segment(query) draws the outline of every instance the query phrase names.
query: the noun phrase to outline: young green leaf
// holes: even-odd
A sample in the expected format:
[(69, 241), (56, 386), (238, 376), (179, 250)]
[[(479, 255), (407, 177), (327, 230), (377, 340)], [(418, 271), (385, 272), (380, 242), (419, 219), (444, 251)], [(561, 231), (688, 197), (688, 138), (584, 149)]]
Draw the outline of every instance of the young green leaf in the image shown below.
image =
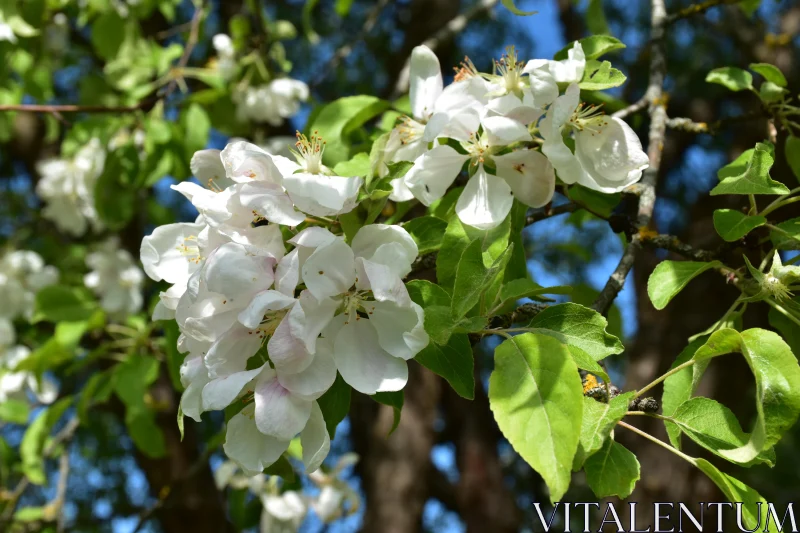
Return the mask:
[(723, 493), (730, 502), (737, 503), (739, 502), (743, 503), (742, 510), (743, 525), (750, 531), (755, 531), (760, 526), (761, 520), (761, 510), (759, 503), (766, 509), (767, 503), (763, 497), (750, 487), (729, 475), (723, 473), (712, 464), (704, 459), (695, 459), (696, 466), (708, 476), (717, 486)]
[(388, 434), (391, 435), (398, 426), (400, 421), (402, 409), (404, 404), (404, 393), (401, 389), (400, 391), (390, 392), (378, 392), (371, 396), (376, 402), (389, 406), (393, 408), (393, 423)]
[(1, 402), (0, 403), (0, 420), (11, 423), (23, 425), (27, 423), (30, 412), (29, 404), (25, 401), (12, 398), (8, 398)]
[(538, 13), (537, 11), (522, 11), (517, 8), (515, 4), (514, 0), (502, 0), (502, 5), (514, 14), (520, 16), (529, 16)]
[(52, 429), (72, 402), (72, 397), (65, 397), (48, 407), (41, 410), (37, 416), (24, 433), (19, 449), (22, 463), (22, 470), (32, 484), (44, 485), (46, 481), (44, 466), (44, 451), (46, 442)]
[(526, 333), (504, 341), (495, 351), (495, 367), (489, 379), (489, 399), (491, 409), (503, 434), (527, 463), (542, 476), (549, 488), (551, 502), (559, 501), (569, 486), (573, 459), (577, 450), (580, 434), (584, 398), (577, 368), (565, 346), (551, 337)]
[[(720, 183), (711, 190), (710, 195), (733, 194), (767, 194), (774, 195), (789, 194), (789, 189), (783, 184), (771, 179), (769, 172), (774, 162), (771, 145), (758, 143), (748, 159), (743, 159), (744, 153), (732, 163), (719, 171)], [(734, 169), (739, 169), (746, 160), (746, 166), (740, 174), (733, 174)]]
[(711, 83), (720, 84), (732, 91), (739, 91), (753, 88), (752, 81), (752, 75), (747, 71), (734, 67), (723, 67), (712, 70), (708, 74), (705, 81)]
[(389, 103), (374, 96), (362, 95), (340, 98), (324, 106), (314, 118), (310, 124), (309, 131), (316, 131), (327, 142), (324, 157), (324, 163), (329, 166), (334, 166), (338, 163), (348, 159), (350, 147), (349, 134), (361, 126), (367, 121), (380, 114), (389, 107)]
[(791, 135), (788, 135), (785, 142), (784, 151), (786, 160), (796, 178), (800, 181), (800, 137), (796, 137)]
[(415, 360), (447, 381), (456, 393), (465, 398), (470, 400), (474, 399), (474, 363), (472, 347), (468, 337), (462, 334), (455, 334), (450, 337), (447, 344), (441, 345), (431, 343), (415, 356)]
[(620, 86), (627, 80), (626, 76), (620, 71), (612, 67), (610, 61), (587, 60), (584, 74), (579, 86), (582, 90), (594, 91), (607, 89)]
[(602, 315), (593, 310), (578, 304), (569, 302), (551, 306), (536, 315), (527, 326), (533, 332), (553, 337), (565, 344), (576, 347), (586, 352), (597, 362), (610, 355), (622, 353), (624, 347), (620, 340), (606, 331), (607, 321)]
[(525, 298), (530, 298), (534, 300), (543, 302), (554, 300), (547, 298), (541, 296), (544, 294), (569, 294), (572, 288), (568, 286), (543, 287), (528, 278), (520, 278), (509, 281), (502, 286), (499, 295), (500, 302), (495, 306), (497, 315), (511, 310), (518, 300)]
[[(620, 49), (626, 48), (626, 45), (614, 37), (609, 35), (593, 35), (579, 40), (587, 60), (596, 59), (607, 53)], [(554, 60), (562, 60), (567, 59), (569, 50), (573, 49), (574, 43), (570, 43), (554, 55)]]
[(429, 216), (422, 216), (411, 220), (402, 226), (410, 234), (417, 244), (420, 254), (428, 253), (439, 249), (448, 224), (437, 217)]
[(704, 272), (722, 266), (719, 261), (706, 262), (672, 261), (667, 260), (658, 264), (648, 279), (647, 291), (651, 301), (656, 309), (661, 310), (693, 279)]
[[(705, 370), (709, 363), (704, 360), (669, 376), (664, 382), (662, 398), (662, 414), (668, 417), (672, 416), (681, 404), (690, 399), (694, 393)], [(670, 368), (670, 370), (692, 359), (698, 348), (704, 345), (708, 337), (703, 335), (691, 341), (680, 353)], [(664, 422), (671, 445), (677, 449), (681, 450), (681, 431), (678, 426), (669, 422)]]
[(77, 321), (89, 319), (97, 308), (97, 304), (87, 291), (62, 285), (52, 285), (43, 288), (36, 295), (36, 317), (41, 320), (46, 320), (54, 322), (65, 321)]
[(481, 241), (475, 240), (465, 249), (459, 262), (455, 279), (453, 292), (454, 296), (451, 306), (452, 315), (456, 320), (466, 315), (469, 310), (479, 304), (484, 293), (498, 276), (502, 274), (511, 256), (510, 248), (507, 249), (487, 267), (484, 262), (484, 255)]
[(363, 152), (359, 152), (349, 160), (337, 163), (333, 169), (335, 174), (339, 176), (350, 177), (354, 177), (358, 176), (362, 177), (367, 176), (370, 172), (372, 167), (370, 162), (369, 155)]
[(584, 397), (584, 405), (581, 432), (578, 448), (573, 463), (573, 471), (581, 470), (586, 460), (601, 449), (615, 426), (625, 415), (634, 393), (632, 391), (612, 398), (610, 402), (604, 403), (588, 397)]
[(742, 238), (754, 229), (767, 223), (766, 217), (755, 215), (751, 216), (734, 209), (719, 209), (714, 211), (713, 218), (714, 227), (719, 235), (727, 242), (733, 242)]
[(731, 329), (723, 329), (711, 335), (705, 345), (701, 346), (694, 354), (694, 360), (698, 362), (707, 361), (714, 357), (731, 353), (740, 353), (744, 356), (754, 375), (756, 386), (756, 405), (757, 417), (752, 431), (747, 442), (735, 448), (718, 450), (719, 454), (730, 461), (742, 464), (751, 462), (764, 451), (775, 445), (783, 435), (796, 421), (800, 413), (800, 391), (794, 384), (800, 382), (800, 367), (792, 351), (776, 333), (754, 327), (741, 333)]
[(453, 287), (459, 262), (464, 251), (473, 241), (477, 240), (481, 241), (481, 251), (487, 252), (492, 261), (496, 260), (508, 247), (509, 243), (511, 223), (509, 217), (497, 227), (493, 229), (484, 231), (462, 224), (456, 215), (451, 215), (437, 258), (436, 266), (438, 283), (442, 286), (449, 289)]
[(333, 439), (338, 425), (347, 415), (349, 411), (351, 398), (351, 387), (344, 380), (339, 373), (336, 378), (333, 384), (317, 401), (322, 412), (330, 438)]
[(566, 345), (574, 361), (580, 370), (584, 370), (591, 373), (607, 382), (611, 380), (601, 365), (587, 353), (573, 345)]
[(788, 83), (783, 73), (774, 65), (766, 63), (754, 63), (749, 65), (749, 69), (760, 74), (768, 81), (780, 87), (786, 87)]
[(786, 250), (795, 250), (800, 249), (800, 216), (775, 225), (780, 230), (772, 230), (770, 234), (770, 238), (773, 244), (777, 249)]
[(597, 497), (602, 498), (615, 496), (625, 500), (633, 491), (636, 483), (640, 478), (640, 466), (636, 456), (625, 447), (611, 439), (607, 439), (600, 450), (585, 461), (584, 468), (586, 475), (587, 483)]

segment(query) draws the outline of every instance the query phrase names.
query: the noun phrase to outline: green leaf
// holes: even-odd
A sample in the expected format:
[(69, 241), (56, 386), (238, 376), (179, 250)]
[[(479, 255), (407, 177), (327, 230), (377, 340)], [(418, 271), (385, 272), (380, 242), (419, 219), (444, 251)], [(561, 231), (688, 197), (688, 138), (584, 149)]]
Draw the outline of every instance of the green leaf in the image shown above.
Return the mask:
[(349, 13), (354, 1), (355, 0), (336, 0), (335, 6), (334, 8), (338, 16), (345, 17)]
[[(502, 274), (511, 256), (509, 248), (487, 267), (485, 264), (481, 241), (475, 240), (465, 249), (459, 262), (453, 292), (454, 296), (451, 306), (452, 316), (457, 319), (466, 315), (469, 310), (478, 305), (485, 291), (498, 275)], [(481, 312), (485, 306), (481, 305)]]
[(579, 445), (572, 465), (573, 471), (579, 471), (587, 459), (601, 449), (617, 423), (625, 416), (634, 393), (632, 391), (615, 397), (608, 403), (601, 402), (589, 397), (583, 399), (584, 405)]
[(608, 89), (622, 85), (627, 79), (625, 75), (620, 71), (612, 67), (609, 61), (601, 61), (595, 60), (587, 60), (583, 78), (579, 84), (580, 89), (591, 91)]
[(711, 83), (722, 85), (732, 91), (739, 91), (753, 88), (752, 81), (752, 75), (747, 71), (734, 67), (723, 67), (712, 70), (708, 74), (705, 81)]
[(491, 409), (502, 432), (513, 447), (531, 467), (541, 475), (549, 488), (551, 502), (559, 501), (565, 493), (570, 483), (572, 465), (579, 441), (584, 398), (581, 381), (575, 364), (565, 346), (551, 337), (526, 333), (504, 341), (495, 351), (495, 367), (489, 379), (489, 399)]
[(745, 214), (740, 211), (732, 209), (719, 209), (714, 211), (713, 218), (714, 227), (719, 235), (727, 242), (733, 242), (742, 238), (754, 229), (767, 223), (767, 219), (762, 216), (750, 216)]
[(436, 267), (438, 284), (449, 289), (453, 287), (459, 262), (464, 251), (474, 240), (480, 240), (482, 252), (487, 252), (492, 261), (501, 256), (508, 247), (511, 227), (509, 218), (495, 228), (484, 231), (462, 224), (456, 215), (451, 215), (437, 258)]
[(52, 285), (43, 288), (36, 293), (36, 314), (37, 318), (54, 322), (82, 320), (88, 319), (97, 308), (96, 303), (89, 295), (87, 291), (62, 285)]
[(371, 171), (371, 167), (369, 155), (363, 152), (360, 152), (348, 160), (340, 162), (333, 169), (335, 174), (339, 176), (349, 177), (353, 177), (357, 176), (362, 177), (367, 176)]
[(470, 400), (474, 399), (474, 363), (472, 346), (467, 335), (457, 334), (451, 336), (446, 345), (430, 344), (415, 356), (415, 360), (436, 374), (444, 378), (459, 395)]
[[(698, 362), (693, 365), (669, 376), (664, 382), (662, 400), (662, 414), (668, 417), (672, 416), (677, 410), (679, 406), (692, 397), (709, 362)], [(701, 336), (691, 341), (681, 352), (671, 366), (670, 370), (692, 359), (698, 348), (705, 344), (708, 336)], [(674, 424), (665, 421), (665, 426), (671, 444), (677, 449), (681, 450), (680, 428)]]
[(783, 73), (774, 65), (766, 63), (753, 63), (749, 65), (749, 69), (760, 74), (768, 81), (780, 87), (786, 87), (788, 83)]
[(651, 301), (656, 309), (661, 310), (693, 279), (704, 272), (722, 266), (719, 261), (706, 262), (672, 261), (667, 260), (658, 264), (648, 279), (647, 291)]
[(786, 160), (796, 178), (800, 181), (800, 138), (790, 135), (788, 135), (786, 139), (784, 150)]
[[(612, 51), (626, 48), (626, 45), (614, 37), (609, 35), (593, 35), (579, 40), (587, 60), (591, 60), (596, 59)], [(573, 48), (574, 43), (570, 43), (554, 55), (554, 60), (564, 60), (568, 58), (568, 51)], [(591, 0), (596, 3), (601, 4), (595, 0)]]
[(443, 288), (436, 284), (426, 280), (412, 280), (407, 283), (406, 287), (412, 300), (413, 301), (424, 308), (435, 306), (444, 306), (449, 307), (451, 302), (450, 294)]
[(422, 216), (411, 220), (403, 225), (403, 228), (410, 234), (417, 244), (420, 254), (428, 253), (439, 249), (448, 224), (439, 218), (431, 216)]
[(577, 204), (588, 207), (594, 212), (607, 217), (611, 215), (614, 209), (620, 202), (622, 197), (621, 193), (617, 193), (609, 194), (598, 192), (576, 184), (571, 186), (568, 191), (569, 197)]
[(20, 445), (20, 453), (22, 464), (22, 470), (31, 482), (37, 485), (43, 485), (47, 482), (44, 470), (44, 450), (46, 441), (55, 425), (72, 402), (71, 396), (61, 399), (51, 406), (42, 409), (38, 415), (26, 430)]
[(30, 412), (29, 404), (25, 401), (12, 398), (8, 398), (0, 403), (0, 420), (11, 423), (23, 425), (27, 423)]
[(597, 361), (613, 354), (623, 353), (624, 347), (620, 340), (606, 331), (607, 321), (602, 315), (591, 309), (578, 304), (569, 302), (549, 307), (535, 316), (527, 326), (533, 332), (553, 337), (565, 344), (574, 346), (586, 352)]
[(789, 91), (769, 81), (764, 81), (759, 88), (759, 96), (762, 101), (767, 104), (773, 103), (781, 101), (788, 92)]
[(99, 217), (110, 230), (118, 230), (125, 226), (132, 218), (137, 209), (138, 202), (134, 185), (138, 180), (140, 160), (136, 149), (133, 145), (129, 144), (110, 153), (106, 161), (104, 168), (95, 185), (95, 208)]
[(771, 241), (776, 248), (783, 250), (795, 250), (800, 249), (800, 216), (777, 224), (776, 227), (786, 233), (772, 230), (770, 234)]
[(322, 412), (330, 438), (333, 439), (338, 425), (347, 415), (349, 411), (351, 398), (351, 388), (338, 373), (335, 382), (317, 401)]
[(740, 333), (732, 329), (723, 329), (711, 335), (705, 345), (701, 346), (694, 355), (694, 360), (698, 362), (709, 360), (714, 357), (731, 353), (741, 353), (745, 358), (755, 378), (756, 388), (756, 405), (757, 417), (748, 441), (737, 448), (717, 450), (720, 455), (730, 461), (742, 464), (751, 462), (764, 451), (776, 444), (787, 430), (795, 423), (800, 413), (800, 392), (795, 384), (800, 382), (800, 368), (794, 355), (786, 343), (775, 332), (754, 328)]
[(536, 11), (522, 11), (517, 8), (515, 4), (514, 0), (502, 0), (502, 5), (514, 14), (520, 16), (528, 16), (533, 15), (539, 13)]
[(211, 124), (208, 114), (200, 105), (193, 102), (183, 114), (182, 119), (182, 124), (185, 132), (184, 145), (186, 150), (187, 156), (191, 157), (196, 151), (204, 149), (208, 143)]
[(606, 382), (610, 382), (610, 378), (601, 365), (586, 352), (575, 346), (567, 345), (567, 347), (575, 363), (579, 369), (589, 372), (601, 378)]
[[(782, 313), (771, 307), (768, 314), (768, 319), (771, 326), (778, 330), (784, 340), (790, 347), (792, 351), (796, 356), (800, 356), (800, 326)], [(794, 305), (800, 305), (800, 297), (796, 297), (791, 300)]]
[(761, 0), (744, 0), (737, 3), (741, 9), (748, 17), (752, 17), (753, 14), (757, 11), (761, 4)]
[(376, 402), (392, 407), (394, 416), (393, 423), (389, 432), (390, 436), (398, 426), (400, 421), (402, 409), (404, 402), (404, 394), (402, 390), (394, 392), (378, 392), (371, 396)]
[(584, 466), (587, 482), (597, 498), (616, 496), (622, 499), (627, 498), (633, 491), (636, 483), (640, 478), (640, 465), (635, 455), (626, 448), (613, 440), (608, 439), (599, 451), (587, 459)]
[(97, 54), (103, 59), (108, 60), (115, 58), (125, 38), (125, 20), (113, 9), (102, 14), (92, 23), (91, 30), (91, 42)]
[(34, 506), (26, 506), (15, 511), (13, 516), (15, 521), (22, 522), (28, 522), (41, 521), (45, 519), (45, 508), (40, 506), (32, 507)]
[(751, 531), (755, 531), (760, 525), (761, 514), (759, 506), (760, 502), (766, 510), (767, 506), (767, 502), (756, 491), (733, 477), (723, 473), (712, 464), (705, 460), (699, 458), (695, 460), (696, 466), (708, 476), (717, 486), (723, 493), (729, 501), (735, 504), (742, 502), (742, 516), (745, 527)]
[(327, 142), (324, 157), (325, 164), (332, 167), (338, 163), (349, 159), (350, 144), (349, 135), (369, 120), (389, 108), (389, 103), (374, 96), (360, 95), (340, 98), (323, 107), (310, 125), (309, 131), (316, 131)]
[[(757, 143), (755, 149), (744, 153), (732, 163), (719, 171), (718, 176), (721, 180), (719, 184), (711, 190), (710, 195), (731, 194), (786, 194), (790, 191), (785, 185), (770, 178), (769, 172), (774, 162), (771, 144)], [(741, 169), (740, 173), (735, 172)]]
[(146, 399), (150, 385), (157, 379), (159, 371), (159, 362), (155, 358), (141, 355), (134, 355), (116, 367), (114, 374), (114, 391), (126, 407), (125, 421), (134, 444), (147, 455), (154, 458), (163, 457), (166, 453), (166, 448), (163, 433), (154, 420), (154, 414), (147, 404)]
[[(690, 438), (695, 442), (713, 453), (725, 458), (723, 451), (742, 447), (746, 445), (749, 435), (744, 432), (735, 416), (728, 408), (712, 399), (701, 397), (694, 397), (681, 404), (672, 416), (674, 423)], [(774, 466), (774, 450), (770, 449), (763, 453), (747, 464), (767, 463), (770, 467)]]
[(435, 305), (424, 308), (424, 328), (434, 342), (438, 344), (447, 344), (454, 329), (456, 324), (456, 319), (452, 315), (452, 310), (449, 304), (447, 306)]

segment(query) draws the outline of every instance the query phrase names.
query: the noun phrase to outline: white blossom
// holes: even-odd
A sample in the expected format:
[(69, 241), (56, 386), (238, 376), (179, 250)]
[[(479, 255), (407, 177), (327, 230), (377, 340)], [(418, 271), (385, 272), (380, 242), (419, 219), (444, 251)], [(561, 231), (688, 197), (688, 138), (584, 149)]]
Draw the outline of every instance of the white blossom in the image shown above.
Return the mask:
[(102, 225), (97, 215), (94, 205), (94, 189), (96, 182), (102, 171), (106, 156), (105, 151), (98, 139), (94, 138), (69, 159), (52, 159), (41, 162), (37, 168), (42, 177), (36, 188), (37, 195), (48, 204), (41, 210), (44, 217), (54, 222), (59, 230), (78, 236), (84, 235), (90, 226), (95, 230), (101, 229)]
[(241, 121), (266, 122), (274, 126), (280, 126), (285, 119), (295, 115), (299, 111), (301, 103), (307, 101), (309, 94), (308, 86), (302, 81), (289, 78), (278, 78), (266, 85), (256, 86), (250, 86), (242, 90), (235, 91), (233, 97), (236, 104), (236, 116)]
[(107, 312), (113, 316), (119, 317), (138, 312), (142, 306), (142, 287), (144, 280), (144, 275), (142, 271), (134, 262), (133, 258), (129, 252), (120, 246), (118, 239), (110, 238), (99, 246), (96, 250), (88, 254), (86, 258), (86, 265), (91, 271), (84, 276), (84, 284), (100, 297), (100, 305)]
[(57, 283), (59, 276), (59, 272), (54, 266), (45, 265), (43, 260), (36, 252), (24, 250), (17, 250), (6, 254), (0, 261), (0, 312), (0, 318), (12, 320), (18, 317), (23, 317), (30, 319), (33, 315), (36, 292), (42, 288)]

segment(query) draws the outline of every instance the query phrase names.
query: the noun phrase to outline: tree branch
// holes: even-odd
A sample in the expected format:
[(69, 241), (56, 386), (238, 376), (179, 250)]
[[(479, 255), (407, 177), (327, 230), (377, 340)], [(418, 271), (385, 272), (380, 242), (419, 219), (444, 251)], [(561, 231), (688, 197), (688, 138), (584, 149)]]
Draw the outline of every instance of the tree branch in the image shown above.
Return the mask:
[(707, 0), (704, 2), (694, 4), (680, 10), (666, 18), (666, 25), (670, 25), (677, 21), (694, 15), (703, 13), (712, 8), (717, 6), (738, 3), (744, 0)]
[[(649, 167), (644, 171), (640, 185), (640, 189), (637, 224), (639, 228), (647, 228), (651, 220), (655, 204), (656, 195), (655, 190), (662, 157), (667, 118), (663, 89), (667, 66), (664, 40), (667, 16), (664, 0), (651, 0), (651, 57), (649, 82), (645, 97), (649, 105), (650, 123), (648, 146)], [(640, 234), (635, 234), (624, 251), (622, 258), (593, 305), (594, 309), (605, 315), (623, 287), (627, 276), (633, 266), (636, 254), (641, 246)]]

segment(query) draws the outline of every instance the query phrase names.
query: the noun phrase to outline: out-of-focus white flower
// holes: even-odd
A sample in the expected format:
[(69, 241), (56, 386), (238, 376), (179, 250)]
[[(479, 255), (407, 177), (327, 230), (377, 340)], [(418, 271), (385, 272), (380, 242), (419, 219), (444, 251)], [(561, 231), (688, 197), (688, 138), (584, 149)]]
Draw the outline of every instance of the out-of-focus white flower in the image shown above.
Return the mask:
[(103, 227), (94, 208), (94, 189), (97, 179), (102, 172), (106, 155), (105, 151), (98, 139), (94, 138), (70, 159), (52, 159), (41, 162), (37, 168), (42, 177), (37, 185), (36, 192), (47, 204), (42, 213), (45, 218), (53, 221), (60, 230), (75, 236), (82, 236), (91, 225), (96, 231)]
[(356, 513), (361, 503), (358, 493), (344, 480), (340, 477), (344, 469), (357, 463), (359, 459), (358, 455), (354, 453), (348, 453), (341, 456), (334, 468), (329, 472), (324, 472), (320, 469), (309, 474), (309, 478), (321, 489), (319, 495), (311, 501), (311, 507), (321, 520), (325, 523), (330, 523), (341, 517), (346, 513), (351, 514)]
[(288, 118), (296, 114), (300, 108), (300, 104), (308, 99), (309, 93), (308, 86), (302, 81), (289, 78), (279, 78), (266, 85), (248, 87), (245, 89), (234, 92), (234, 100), (237, 105), (236, 116), (241, 121), (266, 122), (274, 126), (279, 126)]
[[(17, 371), (17, 366), (30, 356), (31, 352), (27, 347), (19, 345), (13, 346), (0, 344), (0, 403), (5, 402), (9, 399), (26, 400), (28, 391), (34, 394), (38, 402), (45, 404), (51, 403), (57, 398), (58, 388), (55, 382), (47, 376), (43, 376), (38, 380), (33, 372), (21, 370)], [(0, 319), (0, 341), (9, 338), (7, 329), (11, 324)], [(13, 334), (13, 327), (10, 332)]]
[(68, 50), (69, 42), (69, 36), (68, 17), (63, 13), (56, 13), (53, 17), (52, 23), (47, 26), (45, 30), (44, 39), (45, 45), (50, 52), (57, 55), (63, 54)]
[(113, 315), (121, 316), (137, 312), (141, 309), (143, 301), (141, 292), (144, 276), (140, 268), (136, 264), (128, 251), (120, 247), (118, 239), (111, 238), (86, 256), (86, 264), (91, 271), (84, 276), (84, 284), (101, 298), (100, 305), (107, 312)]
[(56, 268), (49, 265), (45, 265), (43, 260), (36, 252), (21, 250), (8, 253), (0, 261), (0, 314), (0, 318), (13, 319), (22, 316), (30, 319), (34, 311), (35, 293), (43, 287), (54, 284), (58, 281), (59, 274)]
[(217, 58), (216, 67), (223, 79), (229, 80), (235, 75), (237, 68), (235, 53), (233, 42), (228, 35), (220, 33), (215, 35), (212, 39), (212, 44), (217, 54)]

